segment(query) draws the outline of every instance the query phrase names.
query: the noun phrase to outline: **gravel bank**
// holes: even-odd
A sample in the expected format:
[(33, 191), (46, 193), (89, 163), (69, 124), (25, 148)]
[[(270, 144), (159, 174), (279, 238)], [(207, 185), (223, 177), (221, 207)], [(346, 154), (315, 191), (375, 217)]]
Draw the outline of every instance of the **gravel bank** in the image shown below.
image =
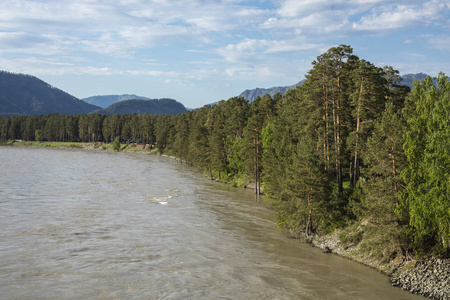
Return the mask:
[(413, 293), (433, 299), (446, 300), (450, 300), (450, 259), (437, 258), (437, 257), (420, 261), (392, 261), (389, 263), (382, 263), (369, 256), (365, 255), (359, 249), (358, 244), (351, 247), (343, 247), (340, 242), (337, 234), (323, 236), (316, 236), (306, 239), (311, 245), (320, 249), (327, 253), (333, 253), (345, 257), (376, 269), (390, 276), (390, 280), (391, 284)]
[(392, 277), (390, 281), (393, 285), (420, 295), (433, 299), (441, 299), (450, 300), (450, 259), (433, 258), (431, 259), (421, 261), (410, 267), (406, 266), (402, 268), (399, 274)]

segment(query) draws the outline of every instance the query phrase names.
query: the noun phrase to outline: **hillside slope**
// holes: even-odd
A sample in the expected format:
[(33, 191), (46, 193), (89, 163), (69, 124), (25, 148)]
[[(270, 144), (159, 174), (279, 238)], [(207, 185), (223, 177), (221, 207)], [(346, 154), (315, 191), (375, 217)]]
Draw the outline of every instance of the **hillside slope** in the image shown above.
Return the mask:
[(91, 113), (96, 113), (109, 115), (118, 114), (129, 114), (133, 113), (142, 114), (178, 114), (186, 112), (187, 110), (184, 105), (172, 99), (162, 98), (164, 99), (137, 100), (126, 100), (115, 103), (104, 109), (96, 110)]
[(268, 94), (273, 97), (275, 94), (280, 93), (284, 95), (287, 91), (294, 88), (299, 85), (302, 85), (305, 80), (303, 80), (294, 85), (288, 86), (280, 86), (269, 88), (257, 88), (249, 90), (246, 90), (239, 95), (239, 97), (242, 97), (247, 100), (251, 102), (255, 100), (257, 97), (261, 97), (267, 94)]
[(111, 105), (118, 102), (126, 100), (133, 100), (131, 99), (140, 100), (150, 100), (150, 98), (139, 96), (132, 94), (124, 94), (122, 95), (103, 95), (93, 96), (81, 99), (82, 100), (90, 104), (98, 106), (102, 108), (106, 108)]
[(45, 82), (31, 75), (10, 73), (11, 72), (0, 71), (0, 116), (30, 115), (39, 114), (57, 113), (64, 114), (83, 114), (88, 113), (99, 108), (98, 106), (88, 104), (65, 92), (52, 86)]

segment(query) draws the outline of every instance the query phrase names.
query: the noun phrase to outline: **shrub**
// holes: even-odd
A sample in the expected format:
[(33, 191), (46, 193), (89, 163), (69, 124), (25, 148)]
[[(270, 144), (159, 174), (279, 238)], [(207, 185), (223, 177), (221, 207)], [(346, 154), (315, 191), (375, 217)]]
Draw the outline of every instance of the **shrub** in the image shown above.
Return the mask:
[(117, 136), (112, 146), (113, 150), (116, 151), (120, 151), (120, 141), (118, 137)]

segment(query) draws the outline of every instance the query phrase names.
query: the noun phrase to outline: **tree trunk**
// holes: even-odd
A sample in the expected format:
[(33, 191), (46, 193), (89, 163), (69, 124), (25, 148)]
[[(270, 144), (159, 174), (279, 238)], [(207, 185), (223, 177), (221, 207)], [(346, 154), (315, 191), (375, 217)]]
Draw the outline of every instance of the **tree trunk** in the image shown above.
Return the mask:
[[(312, 210), (311, 206), (312, 204), (312, 200), (310, 196), (310, 192), (308, 190), (308, 197), (307, 201), (309, 209), (308, 220), (308, 222), (306, 228), (306, 235), (309, 236), (313, 234), (312, 216)], [(310, 190), (311, 190), (311, 188), (307, 189)]]
[[(396, 206), (397, 208), (399, 204), (398, 193), (398, 181), (396, 175), (396, 167), (395, 156), (396, 155), (392, 154), (392, 170), (394, 182), (394, 186), (396, 201)], [(391, 147), (392, 153), (394, 153), (394, 146)]]
[(329, 128), (328, 103), (328, 88), (326, 88), (325, 91), (325, 120), (326, 140), (326, 159), (325, 163), (327, 171), (330, 167), (330, 155)]
[(353, 170), (352, 183), (354, 186), (358, 182), (360, 173), (359, 170), (359, 161), (358, 157), (359, 153), (358, 154), (359, 141), (360, 121), (362, 106), (362, 99), (364, 83), (364, 75), (361, 79), (360, 90), (357, 107), (356, 126), (356, 135), (355, 144), (354, 163)]
[(341, 157), (341, 131), (340, 133), (341, 125), (341, 91), (340, 87), (341, 71), (341, 67), (339, 64), (338, 68), (337, 83), (337, 112), (336, 116), (337, 130), (337, 143), (336, 147), (337, 151), (336, 155), (337, 159), (337, 177), (338, 191), (341, 195), (343, 192), (342, 172)]

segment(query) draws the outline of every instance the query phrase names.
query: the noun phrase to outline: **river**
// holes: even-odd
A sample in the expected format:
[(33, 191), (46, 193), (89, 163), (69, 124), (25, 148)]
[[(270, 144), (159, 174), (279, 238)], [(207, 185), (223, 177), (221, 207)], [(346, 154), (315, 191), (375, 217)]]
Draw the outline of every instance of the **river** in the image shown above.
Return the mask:
[(275, 213), (255, 201), (252, 191), (234, 188), (208, 180), (189, 166), (168, 158), (150, 155), (71, 150), (0, 147), (0, 299), (425, 299), (390, 286), (387, 277), (374, 270), (343, 258), (327, 254), (291, 238), (274, 224)]

